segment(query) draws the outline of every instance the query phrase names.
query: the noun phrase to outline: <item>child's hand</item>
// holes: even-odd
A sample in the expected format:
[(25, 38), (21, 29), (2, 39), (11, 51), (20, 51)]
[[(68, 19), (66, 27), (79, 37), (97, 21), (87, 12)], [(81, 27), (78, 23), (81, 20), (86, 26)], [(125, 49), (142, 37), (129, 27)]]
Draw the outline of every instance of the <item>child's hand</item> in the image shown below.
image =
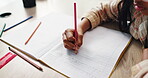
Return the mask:
[(83, 41), (82, 42), (83, 38), (83, 34), (79, 34), (82, 32), (78, 31), (78, 39), (76, 42), (76, 38), (74, 36), (74, 29), (66, 29), (68, 30), (64, 30), (66, 31), (62, 34), (63, 38), (64, 47), (71, 50), (77, 51), (81, 46)]
[(91, 28), (91, 25), (88, 19), (85, 18), (79, 23), (77, 31), (78, 33), (78, 37), (77, 41), (74, 35), (74, 29), (70, 29), (64, 30), (66, 31), (62, 34), (63, 36), (63, 41), (65, 48), (76, 51), (81, 47), (83, 40), (83, 36), (85, 32)]
[(133, 77), (131, 78), (148, 78), (148, 59), (146, 60), (145, 60), (137, 64), (131, 68), (132, 75)]

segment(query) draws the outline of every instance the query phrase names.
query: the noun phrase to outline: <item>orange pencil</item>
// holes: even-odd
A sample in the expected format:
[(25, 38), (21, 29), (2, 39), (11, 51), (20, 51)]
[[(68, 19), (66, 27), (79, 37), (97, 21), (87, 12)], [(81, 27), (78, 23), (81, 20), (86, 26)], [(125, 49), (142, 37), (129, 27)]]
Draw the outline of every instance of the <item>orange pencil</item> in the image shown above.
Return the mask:
[(39, 66), (33, 62), (22, 55), (16, 51), (12, 49), (9, 47), (9, 50), (16, 54), (17, 55), (21, 58), (23, 59), (27, 62), (35, 67), (41, 71), (43, 71), (43, 69)]
[(41, 21), (36, 28), (28, 39), (25, 43), (25, 46), (27, 44), (34, 34), (41, 24)]

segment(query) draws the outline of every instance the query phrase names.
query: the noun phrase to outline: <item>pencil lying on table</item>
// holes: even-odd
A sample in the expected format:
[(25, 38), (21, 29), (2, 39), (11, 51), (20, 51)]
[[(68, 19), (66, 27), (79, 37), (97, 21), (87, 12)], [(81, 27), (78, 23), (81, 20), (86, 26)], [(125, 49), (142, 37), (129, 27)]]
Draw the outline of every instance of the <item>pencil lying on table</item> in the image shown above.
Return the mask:
[(28, 39), (25, 43), (25, 46), (27, 44), (34, 34), (37, 30), (41, 24), (41, 21), (36, 28)]
[(14, 53), (27, 62), (35, 67), (41, 71), (43, 71), (43, 69), (39, 66), (27, 58), (22, 55), (16, 51), (12, 49), (9, 47), (9, 50), (13, 52)]
[(6, 29), (3, 31), (5, 32), (11, 29), (24, 22), (32, 18), (34, 16), (31, 16), (22, 21)]

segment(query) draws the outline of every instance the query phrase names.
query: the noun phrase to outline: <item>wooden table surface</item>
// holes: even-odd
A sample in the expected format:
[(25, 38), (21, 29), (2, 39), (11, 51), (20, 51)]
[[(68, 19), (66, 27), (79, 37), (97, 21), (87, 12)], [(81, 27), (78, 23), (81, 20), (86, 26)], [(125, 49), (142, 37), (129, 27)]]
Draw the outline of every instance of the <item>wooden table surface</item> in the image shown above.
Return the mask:
[[(65, 0), (65, 2), (61, 0), (36, 0), (37, 5), (35, 6), (37, 7), (29, 8), (24, 8), (21, 0), (1, 0), (0, 3), (5, 3), (5, 6), (4, 4), (0, 6), (0, 13), (8, 11), (12, 12), (12, 14), (10, 17), (4, 18), (0, 18), (0, 21), (9, 21), (8, 24), (12, 25), (12, 24), (25, 17), (25, 18), (33, 14), (34, 18), (20, 25), (19, 27), (22, 27), (33, 21), (35, 19), (37, 19), (46, 15), (51, 12), (60, 12), (66, 14), (71, 15), (74, 13), (68, 10), (72, 9), (74, 0)], [(39, 64), (39, 65), (43, 67), (44, 72), (42, 72), (33, 67), (25, 61), (18, 57), (15, 57), (14, 59), (1, 69), (0, 70), (0, 78), (67, 78), (62, 75), (58, 73), (53, 70)], [(133, 39), (131, 43), (127, 49), (125, 53), (115, 70), (112, 74), (111, 78), (129, 78), (131, 77), (131, 73), (130, 68), (137, 63), (141, 61), (142, 51), (140, 42)], [(110, 1), (108, 0), (91, 0), (93, 1), (87, 0), (79, 0), (79, 5), (78, 16), (79, 18), (86, 12), (100, 2), (104, 2), (103, 3)], [(8, 47), (9, 46), (1, 42), (0, 43), (0, 57), (4, 56), (8, 51), (9, 53)], [(10, 33), (14, 31), (18, 28), (17, 27), (3, 34), (5, 35)], [(12, 22), (12, 17), (14, 19), (13, 21)], [(15, 19), (14, 20), (16, 17), (19, 19)], [(71, 7), (66, 7), (69, 6)], [(85, 5), (84, 3), (85, 1)], [(19, 18), (18, 17), (20, 17), (20, 19)], [(68, 3), (70, 4), (67, 4)]]

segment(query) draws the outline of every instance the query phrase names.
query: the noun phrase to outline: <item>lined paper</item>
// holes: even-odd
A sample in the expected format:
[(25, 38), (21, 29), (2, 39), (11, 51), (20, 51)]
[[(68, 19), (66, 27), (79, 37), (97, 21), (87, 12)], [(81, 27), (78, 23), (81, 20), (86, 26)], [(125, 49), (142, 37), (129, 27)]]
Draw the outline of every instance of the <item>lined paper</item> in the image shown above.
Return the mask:
[[(65, 30), (66, 29), (72, 27), (73, 27), (73, 21), (72, 16), (70, 16), (59, 14), (50, 14), (46, 16), (39, 19), (35, 20), (22, 28), (18, 28), (17, 30), (5, 35), (3, 35), (2, 39), (11, 44), (29, 53), (33, 55), (37, 58), (38, 58), (45, 54), (47, 52), (43, 53), (42, 50), (44, 50), (47, 45), (49, 50), (49, 48), (51, 48), (56, 45), (56, 42), (58, 42), (58, 39), (61, 38), (62, 34)], [(24, 44), (28, 38), (32, 33), (36, 27), (39, 23), (41, 20), (42, 22), (42, 23), (39, 28), (31, 39), (27, 45), (24, 45)]]
[[(84, 40), (83, 44), (80, 49), (79, 48), (78, 54), (72, 53), (74, 52), (65, 48), (64, 48), (62, 40), (62, 33), (68, 28), (73, 28), (73, 17), (71, 16), (59, 14), (50, 14), (40, 19), (38, 19), (24, 27), (17, 30), (11, 33), (4, 35), (3, 35), (2, 39), (11, 44), (29, 53), (45, 62), (50, 66), (62, 73), (72, 78), (108, 78), (118, 59), (120, 55), (129, 42), (131, 38), (131, 36), (129, 35), (116, 30), (111, 29), (99, 26), (91, 31), (86, 32), (84, 36)], [(24, 45), (24, 43), (28, 37), (32, 32), (40, 21), (42, 21), (42, 23), (39, 29), (38, 30), (27, 45)]]
[(66, 75), (72, 78), (108, 78), (111, 72), (119, 57), (122, 52), (127, 45), (130, 39), (130, 37), (128, 34), (122, 33), (118, 31), (110, 29), (103, 27), (98, 27), (92, 31), (86, 33), (84, 37), (84, 42), (81, 48), (79, 49), (78, 54), (73, 53), (73, 51), (65, 49), (63, 45), (62, 40), (56, 46), (50, 50), (43, 56), (40, 58), (43, 60), (52, 67)]

